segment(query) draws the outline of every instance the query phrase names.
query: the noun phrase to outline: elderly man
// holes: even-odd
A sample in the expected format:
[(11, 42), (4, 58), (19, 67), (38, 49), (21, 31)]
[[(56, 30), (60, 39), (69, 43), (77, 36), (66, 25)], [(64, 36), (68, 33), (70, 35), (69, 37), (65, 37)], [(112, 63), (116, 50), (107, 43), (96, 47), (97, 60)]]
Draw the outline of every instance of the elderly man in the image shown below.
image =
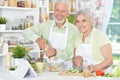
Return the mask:
[(76, 26), (72, 24), (69, 21), (68, 23), (67, 17), (69, 14), (69, 8), (68, 1), (70, 0), (55, 0), (54, 11), (54, 18), (55, 18), (54, 20), (50, 20), (41, 24), (40, 24), (37, 26), (32, 27), (25, 30), (24, 31), (23, 33), (27, 39), (37, 42), (39, 45), (40, 49), (44, 50), (46, 52), (46, 56), (50, 58), (54, 56), (61, 59), (65, 60), (67, 59), (71, 59), (73, 56), (74, 48), (73, 44), (74, 46), (74, 40), (75, 36), (79, 33), (77, 29), (76, 30)]

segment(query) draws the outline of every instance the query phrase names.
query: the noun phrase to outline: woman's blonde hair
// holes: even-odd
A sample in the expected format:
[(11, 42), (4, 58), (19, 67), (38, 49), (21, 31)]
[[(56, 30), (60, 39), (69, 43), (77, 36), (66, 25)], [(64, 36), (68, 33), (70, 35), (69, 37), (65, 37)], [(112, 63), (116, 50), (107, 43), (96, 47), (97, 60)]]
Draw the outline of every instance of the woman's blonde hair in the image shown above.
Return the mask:
[(78, 16), (80, 15), (83, 14), (87, 17), (93, 27), (94, 25), (94, 17), (92, 13), (88, 10), (80, 10), (76, 12), (75, 17), (75, 21), (77, 17)]

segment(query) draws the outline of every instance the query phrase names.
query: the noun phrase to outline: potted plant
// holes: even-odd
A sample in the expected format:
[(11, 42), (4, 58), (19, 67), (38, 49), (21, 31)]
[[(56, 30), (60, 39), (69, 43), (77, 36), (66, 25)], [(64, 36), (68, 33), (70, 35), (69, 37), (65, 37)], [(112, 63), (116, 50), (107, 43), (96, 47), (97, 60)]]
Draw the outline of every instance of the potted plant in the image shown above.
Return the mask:
[[(12, 68), (12, 69), (15, 68), (15, 69), (19, 66), (18, 61), (25, 58), (27, 55), (29, 51), (24, 47), (19, 45), (16, 46), (11, 48), (9, 51), (12, 52), (12, 63), (11, 61), (12, 65), (10, 69)], [(12, 70), (10, 70), (10, 71), (11, 71)]]
[(0, 30), (3, 31), (6, 29), (6, 24), (8, 20), (4, 17), (2, 16), (0, 16)]
[(12, 57), (17, 58), (25, 58), (25, 57), (28, 53), (28, 51), (25, 47), (17, 45), (16, 47), (12, 49)]

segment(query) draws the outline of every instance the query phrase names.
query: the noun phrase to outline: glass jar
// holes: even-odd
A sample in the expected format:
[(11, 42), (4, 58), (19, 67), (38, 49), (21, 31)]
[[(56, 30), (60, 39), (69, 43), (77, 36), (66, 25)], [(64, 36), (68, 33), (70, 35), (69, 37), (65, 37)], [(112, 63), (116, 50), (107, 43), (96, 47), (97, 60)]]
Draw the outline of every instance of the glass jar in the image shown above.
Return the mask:
[(31, 0), (31, 8), (35, 8), (36, 7), (36, 3), (35, 0)]
[(24, 0), (18, 0), (17, 3), (17, 7), (25, 7), (25, 3)]
[(27, 8), (31, 8), (31, 0), (25, 0), (25, 7)]
[(33, 26), (34, 25), (34, 21), (33, 16), (26, 16), (27, 22), (27, 26), (28, 28)]
[(17, 7), (17, 0), (8, 0), (8, 6), (13, 7)]
[(21, 26), (22, 31), (23, 30), (27, 28), (27, 23), (26, 19), (20, 19), (21, 23), (20, 22)]

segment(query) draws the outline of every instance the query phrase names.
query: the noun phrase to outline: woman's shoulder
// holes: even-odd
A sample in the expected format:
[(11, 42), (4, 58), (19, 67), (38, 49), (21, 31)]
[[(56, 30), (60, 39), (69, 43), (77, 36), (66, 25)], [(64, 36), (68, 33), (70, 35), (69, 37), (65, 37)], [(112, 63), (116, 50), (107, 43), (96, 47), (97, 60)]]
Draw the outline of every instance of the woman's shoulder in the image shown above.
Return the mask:
[(101, 30), (97, 29), (95, 29), (95, 35), (103, 37), (101, 36), (107, 36), (105, 32)]
[(98, 42), (97, 43), (99, 42), (102, 46), (103, 43), (103, 45), (110, 42), (109, 38), (108, 37), (105, 32), (102, 31), (98, 29), (96, 29), (95, 36), (94, 40)]

